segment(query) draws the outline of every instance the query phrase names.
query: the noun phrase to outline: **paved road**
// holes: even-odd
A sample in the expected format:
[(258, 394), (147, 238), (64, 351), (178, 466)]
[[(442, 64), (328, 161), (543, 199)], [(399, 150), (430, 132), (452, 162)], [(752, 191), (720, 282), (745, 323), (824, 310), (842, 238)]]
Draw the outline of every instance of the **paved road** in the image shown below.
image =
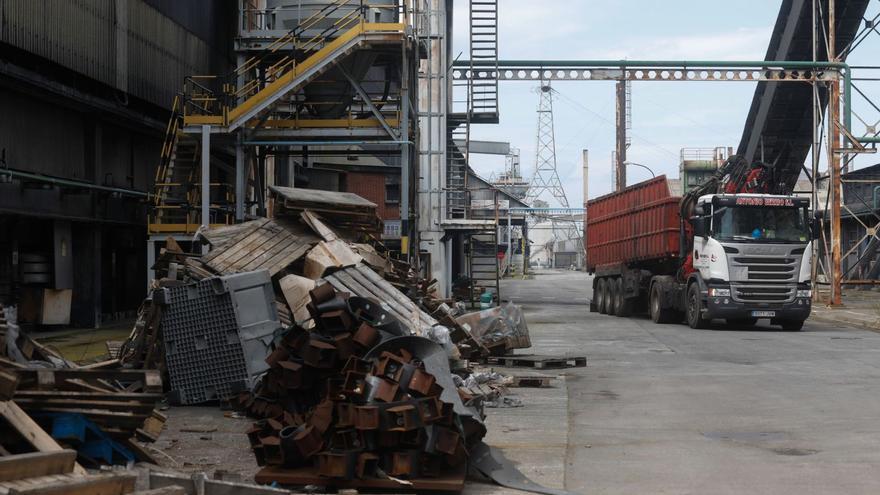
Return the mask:
[(589, 355), (589, 367), (567, 371), (568, 435), (565, 476), (566, 488), (581, 493), (717, 493), (880, 494), (880, 333), (809, 322), (801, 333), (778, 332), (777, 327), (759, 326), (753, 331), (693, 330), (684, 325), (656, 325), (646, 318), (620, 318), (589, 313), (586, 306), (588, 278), (577, 272), (541, 272), (532, 280), (509, 280), (504, 283), (502, 295), (525, 306), (535, 352), (581, 352)]

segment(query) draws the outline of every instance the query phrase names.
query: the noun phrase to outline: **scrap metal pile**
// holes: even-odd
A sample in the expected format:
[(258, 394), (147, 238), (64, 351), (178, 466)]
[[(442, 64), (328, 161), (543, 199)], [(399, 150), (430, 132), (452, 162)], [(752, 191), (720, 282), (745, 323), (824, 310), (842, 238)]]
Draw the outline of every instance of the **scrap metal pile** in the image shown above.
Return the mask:
[(270, 467), (258, 473), (256, 479), (260, 483), (311, 484), (315, 476), (341, 480), (439, 477), (453, 470), (459, 474), (467, 458), (466, 446), (478, 442), (485, 433), (480, 412), (463, 404), (452, 382), (446, 350), (425, 337), (409, 336), (397, 320), (372, 301), (335, 290), (328, 282), (312, 290), (308, 307), (316, 325), (310, 331), (296, 325), (286, 331), (267, 360), (271, 367), (253, 394), (240, 394), (240, 404), (256, 416), (265, 416), (248, 433), (258, 464)]
[[(482, 400), (497, 398), (497, 390), (489, 398), (466, 386), (470, 362), (490, 357), (489, 342), (496, 351), (529, 346), (524, 320), (507, 335), (494, 324), (478, 338), (467, 321), (456, 321), (463, 311), (454, 301), (440, 298), (434, 280), (424, 280), (410, 263), (394, 258), (377, 238), (380, 226), (374, 205), (352, 194), (315, 191), (309, 193), (273, 188), (274, 216), (201, 232), (200, 239), (211, 247), (207, 255), (190, 254), (170, 239), (154, 267), (157, 277), (129, 339), (121, 346), (119, 361), (125, 368), (158, 369), (164, 377), (170, 402), (184, 405), (215, 401), (235, 407), (259, 420), (247, 434), (261, 469), (256, 478), (259, 483), (387, 488), (405, 486), (455, 491), (462, 489), (469, 453), (484, 435)], [(472, 320), (484, 326), (499, 315), (485, 314)]]

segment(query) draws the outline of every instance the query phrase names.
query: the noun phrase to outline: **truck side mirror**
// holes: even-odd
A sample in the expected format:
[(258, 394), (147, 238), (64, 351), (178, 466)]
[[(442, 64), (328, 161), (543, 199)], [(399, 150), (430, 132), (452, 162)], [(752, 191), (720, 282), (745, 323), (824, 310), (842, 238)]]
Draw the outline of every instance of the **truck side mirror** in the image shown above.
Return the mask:
[(695, 236), (706, 237), (708, 229), (707, 217), (702, 217), (698, 216), (696, 217), (692, 217), (691, 220)]

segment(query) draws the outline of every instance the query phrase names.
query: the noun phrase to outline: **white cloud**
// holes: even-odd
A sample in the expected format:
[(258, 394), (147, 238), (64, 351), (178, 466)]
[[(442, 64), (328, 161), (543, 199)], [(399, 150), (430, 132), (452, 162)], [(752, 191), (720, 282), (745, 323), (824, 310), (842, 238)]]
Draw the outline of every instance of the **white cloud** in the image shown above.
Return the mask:
[(757, 28), (745, 27), (727, 31), (707, 34), (644, 37), (627, 37), (621, 45), (604, 51), (597, 55), (600, 58), (614, 59), (695, 60), (763, 60), (772, 31), (772, 26)]

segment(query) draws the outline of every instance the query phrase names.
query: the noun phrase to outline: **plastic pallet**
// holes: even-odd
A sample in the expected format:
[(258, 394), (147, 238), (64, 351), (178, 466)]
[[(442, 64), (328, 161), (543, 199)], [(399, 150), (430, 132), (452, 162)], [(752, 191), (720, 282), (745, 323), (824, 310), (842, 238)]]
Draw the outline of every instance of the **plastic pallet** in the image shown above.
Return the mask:
[(224, 399), (233, 393), (252, 386), (254, 378), (267, 369), (264, 359), (268, 352), (274, 333), (280, 326), (278, 322), (268, 271), (259, 271), (212, 278), (185, 286), (166, 288), (158, 299), (166, 305), (162, 323), (167, 366), (170, 377), (173, 402), (186, 405)]

